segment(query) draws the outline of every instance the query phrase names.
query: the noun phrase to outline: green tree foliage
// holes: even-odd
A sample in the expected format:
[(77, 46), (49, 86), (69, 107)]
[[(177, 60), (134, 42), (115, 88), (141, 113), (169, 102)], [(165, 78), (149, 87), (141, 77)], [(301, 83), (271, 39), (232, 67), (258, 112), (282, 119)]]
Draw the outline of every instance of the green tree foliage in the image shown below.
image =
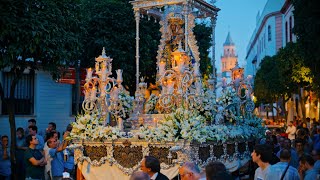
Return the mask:
[(279, 96), (280, 89), (278, 88), (281, 88), (281, 80), (279, 74), (279, 70), (277, 64), (276, 58), (274, 57), (267, 56), (261, 61), (260, 65), (260, 69), (257, 71), (254, 84), (254, 91), (258, 101), (256, 102), (259, 104), (261, 103), (266, 104), (273, 103), (276, 99), (277, 96)]
[(199, 46), (200, 57), (201, 61), (200, 62), (200, 69), (202, 73), (203, 76), (209, 76), (209, 74), (212, 74), (211, 58), (209, 56), (209, 49), (212, 45), (211, 43), (212, 27), (204, 23), (200, 23), (202, 24), (196, 24), (195, 29), (194, 27), (194, 32), (197, 42), (198, 48)]
[[(62, 0), (58, 1), (42, 0), (18, 1), (20, 0), (2, 0), (0, 4), (0, 70), (5, 68), (9, 71), (13, 73), (14, 77), (10, 85), (10, 89), (9, 100), (5, 102), (9, 112), (9, 119), (11, 130), (11, 154), (15, 153), (15, 118), (14, 114), (15, 100), (15, 88), (20, 79), (25, 68), (31, 68), (31, 73), (40, 68), (55, 73), (62, 65), (66, 65), (78, 58), (77, 50), (82, 49), (79, 39), (79, 27), (81, 7), (78, 0)], [(0, 84), (0, 91), (1, 99), (4, 100), (4, 94), (1, 82)], [(14, 166), (14, 156), (11, 156), (12, 165)]]
[(319, 54), (320, 50), (320, 4), (318, 0), (307, 0), (309, 1), (301, 0), (293, 0), (294, 9), (293, 14), (294, 12), (294, 32), (297, 36), (298, 40), (297, 40), (301, 45), (300, 47), (302, 50), (304, 58), (304, 62), (307, 67), (309, 67), (314, 77), (313, 86), (313, 91), (317, 93), (320, 98), (320, 58)]

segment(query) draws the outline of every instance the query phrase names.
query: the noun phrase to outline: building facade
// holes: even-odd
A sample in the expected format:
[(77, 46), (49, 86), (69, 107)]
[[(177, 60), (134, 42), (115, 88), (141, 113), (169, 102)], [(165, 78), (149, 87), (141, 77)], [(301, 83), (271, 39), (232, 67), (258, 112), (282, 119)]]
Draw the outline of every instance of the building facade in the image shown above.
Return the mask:
[(281, 10), (286, 0), (277, 0), (279, 1), (272, 0), (268, 0), (261, 14), (258, 14), (256, 23), (256, 27), (247, 46), (246, 61), (245, 76), (250, 75), (254, 76), (260, 64), (262, 59), (266, 56), (272, 56), (276, 54), (279, 48), (283, 47), (284, 43), (283, 39), (284, 37), (284, 32), (283, 28), (284, 16)]
[(226, 39), (225, 43), (223, 44), (224, 52), (223, 56), (221, 56), (221, 72), (222, 77), (229, 78), (231, 77), (231, 69), (235, 67), (238, 57), (236, 54), (236, 51), (234, 42), (233, 42), (231, 37), (230, 32), (229, 32)]
[[(73, 85), (58, 83), (53, 80), (49, 72), (39, 71), (35, 71), (37, 72), (24, 74), (16, 87), (15, 93), (16, 105), (15, 107), (16, 111), (15, 116), (16, 128), (21, 127), (26, 128), (28, 125), (28, 120), (32, 118), (36, 119), (38, 128), (39, 130), (44, 132), (49, 122), (55, 122), (57, 125), (57, 129), (59, 132), (63, 132), (69, 123), (74, 121), (75, 118), (72, 112), (73, 100)], [(0, 101), (0, 135), (10, 135), (10, 129), (8, 113), (8, 108), (5, 103)], [(0, 81), (3, 86), (4, 96), (4, 101), (8, 100), (10, 86), (12, 78), (11, 72), (0, 71)]]

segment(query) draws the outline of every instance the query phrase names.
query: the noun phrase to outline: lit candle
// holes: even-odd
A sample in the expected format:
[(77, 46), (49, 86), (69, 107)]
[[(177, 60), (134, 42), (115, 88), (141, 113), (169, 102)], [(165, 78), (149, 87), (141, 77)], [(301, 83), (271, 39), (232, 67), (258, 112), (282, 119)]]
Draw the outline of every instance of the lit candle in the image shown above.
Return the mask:
[(96, 62), (95, 65), (95, 71), (98, 72), (99, 70), (99, 62)]
[(123, 70), (120, 69), (116, 70), (117, 76), (117, 81), (121, 81), (122, 83), (123, 80), (122, 75), (122, 71)]
[(168, 82), (168, 93), (171, 94), (173, 93), (174, 87), (174, 83), (172, 79), (169, 79)]
[(106, 80), (106, 76), (107, 72), (105, 67), (103, 67), (102, 70), (102, 81), (105, 81)]
[(160, 61), (159, 68), (159, 74), (160, 76), (164, 74), (165, 68), (165, 62), (161, 61)]
[(158, 122), (156, 118), (155, 117), (153, 120), (155, 128), (156, 126), (157, 128)]
[(91, 94), (91, 100), (94, 100), (96, 97), (96, 87), (94, 86), (91, 91), (92, 91)]
[(92, 68), (88, 68), (87, 71), (87, 78), (88, 80), (92, 78)]

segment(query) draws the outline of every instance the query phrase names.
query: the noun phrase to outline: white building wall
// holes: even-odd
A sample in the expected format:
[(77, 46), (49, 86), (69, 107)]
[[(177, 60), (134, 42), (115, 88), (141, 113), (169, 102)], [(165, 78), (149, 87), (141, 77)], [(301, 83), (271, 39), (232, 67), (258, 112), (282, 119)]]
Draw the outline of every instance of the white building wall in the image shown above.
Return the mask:
[[(245, 76), (251, 75), (255, 75), (255, 72), (259, 69), (259, 65), (262, 59), (266, 56), (272, 56), (276, 54), (277, 50), (277, 39), (279, 35), (276, 28), (278, 21), (277, 17), (282, 15), (280, 11), (285, 1), (286, 0), (268, 0), (259, 18), (257, 18), (257, 22), (256, 27), (252, 35), (247, 47), (246, 65), (245, 72)], [(268, 40), (268, 25), (271, 29), (271, 41)], [(256, 60), (256, 65), (252, 64), (253, 60)]]
[[(34, 100), (34, 115), (15, 115), (16, 123), (16, 128), (21, 127), (26, 128), (28, 124), (28, 120), (32, 118), (36, 119), (38, 128), (39, 130), (44, 131), (47, 126), (49, 122), (55, 122), (57, 125), (57, 130), (62, 133), (66, 128), (67, 124), (74, 121), (74, 117), (72, 115), (72, 85), (56, 83), (56, 82), (52, 80), (50, 73), (46, 72), (36, 71), (34, 81), (35, 81)], [(7, 134), (10, 138), (10, 126), (9, 124), (8, 115), (0, 115), (0, 135)]]

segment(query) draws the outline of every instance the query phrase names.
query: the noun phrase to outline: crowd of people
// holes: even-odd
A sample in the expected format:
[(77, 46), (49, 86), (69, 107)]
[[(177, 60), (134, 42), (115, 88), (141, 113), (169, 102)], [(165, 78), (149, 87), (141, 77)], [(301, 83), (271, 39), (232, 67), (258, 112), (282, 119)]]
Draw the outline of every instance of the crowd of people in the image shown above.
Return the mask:
[[(179, 175), (172, 179), (175, 180), (232, 180), (233, 178), (227, 170), (224, 164), (220, 162), (212, 162), (207, 165), (204, 170), (201, 170), (197, 164), (193, 162), (185, 162), (179, 169)], [(130, 180), (169, 180), (169, 178), (160, 172), (160, 162), (156, 157), (152, 156), (145, 156), (141, 163), (140, 171), (136, 171), (131, 175)]]
[[(267, 130), (264, 138), (258, 140), (251, 154), (253, 166), (249, 166), (249, 179), (260, 180), (313, 180), (320, 179), (320, 123), (308, 119), (304, 122), (300, 120), (290, 121), (286, 129), (276, 128), (272, 130)], [(58, 180), (62, 179), (65, 172), (71, 180), (75, 178), (75, 169), (73, 152), (65, 148), (69, 145), (68, 136), (72, 128), (69, 124), (60, 140), (60, 134), (56, 129), (56, 124), (52, 122), (49, 123), (45, 132), (39, 131), (36, 125), (36, 120), (30, 118), (27, 129), (20, 127), (16, 130), (16, 156), (15, 166), (18, 171), (16, 178), (30, 180), (41, 179)], [(240, 176), (228, 172), (224, 164), (220, 162), (210, 162), (204, 169), (200, 169), (194, 162), (185, 162), (179, 169), (179, 175), (173, 179), (190, 180), (222, 180), (241, 179)], [(130, 180), (166, 180), (169, 178), (160, 172), (160, 163), (158, 159), (152, 156), (146, 156), (141, 163), (140, 171), (133, 173)], [(0, 180), (10, 180), (12, 176), (11, 172), (11, 168), (9, 144), (9, 139), (7, 135), (1, 136), (0, 151)]]
[[(75, 170), (73, 154), (71, 150), (65, 149), (69, 143), (67, 136), (68, 137), (72, 127), (69, 125), (63, 135), (62, 141), (60, 141), (60, 134), (56, 129), (56, 124), (51, 121), (45, 131), (39, 131), (35, 119), (30, 119), (28, 122), (28, 127), (26, 128), (19, 127), (16, 131), (16, 142), (15, 163), (16, 173), (15, 178), (21, 180), (37, 180), (41, 179), (50, 180), (61, 180), (64, 176), (72, 180), (75, 176)], [(7, 180), (14, 179), (11, 170), (10, 152), (8, 144), (8, 135), (1, 135), (0, 154), (0, 180)]]
[(263, 180), (267, 179), (274, 180), (292, 180), (298, 179), (307, 180), (315, 180), (320, 178), (320, 124), (314, 120), (310, 121), (310, 117), (305, 120), (307, 121), (302, 121), (295, 117), (295, 121), (290, 121), (286, 129), (275, 128), (273, 131), (267, 130), (266, 133), (266, 137), (260, 140), (259, 144), (255, 146), (254, 150), (251, 155), (252, 157), (252, 161), (256, 163), (258, 167), (255, 171), (254, 176), (254, 180)]

